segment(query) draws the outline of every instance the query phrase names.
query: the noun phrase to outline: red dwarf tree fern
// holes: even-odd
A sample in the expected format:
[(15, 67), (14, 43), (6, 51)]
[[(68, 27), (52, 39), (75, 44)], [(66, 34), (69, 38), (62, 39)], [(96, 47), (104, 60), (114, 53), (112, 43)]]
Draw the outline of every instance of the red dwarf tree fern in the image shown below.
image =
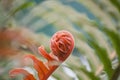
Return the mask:
[[(47, 79), (55, 70), (63, 61), (65, 61), (72, 51), (74, 47), (74, 40), (72, 34), (67, 31), (63, 30), (61, 31), (59, 31), (53, 35), (52, 39), (51, 37), (50, 46), (51, 52), (48, 54), (45, 50), (43, 46), (41, 46), (38, 48), (39, 52), (43, 57), (47, 59), (47, 62), (42, 62), (42, 61), (37, 59), (36, 56), (29, 54), (25, 55), (24, 59), (25, 58), (29, 58), (32, 59), (33, 63), (34, 63), (33, 65), (35, 69), (38, 73), (38, 76), (40, 80), (47, 80)], [(21, 68), (16, 68), (18, 69), (14, 69), (10, 71), (10, 76), (13, 77), (18, 74), (20, 74), (20, 73), (25, 75), (24, 80), (36, 80), (32, 74), (25, 70)]]

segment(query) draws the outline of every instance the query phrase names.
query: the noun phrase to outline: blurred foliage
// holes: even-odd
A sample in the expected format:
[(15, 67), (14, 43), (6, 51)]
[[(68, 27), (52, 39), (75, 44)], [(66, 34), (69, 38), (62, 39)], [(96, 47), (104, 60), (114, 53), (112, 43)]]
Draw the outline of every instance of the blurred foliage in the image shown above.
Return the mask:
[[(50, 52), (49, 46), (49, 42), (50, 38), (56, 31), (63, 30), (67, 30), (71, 32), (74, 36), (75, 40), (75, 48), (72, 54), (65, 62), (65, 63), (61, 65), (59, 69), (58, 69), (53, 73), (49, 79), (50, 80), (105, 80), (120, 80), (120, 79), (115, 79), (119, 77), (120, 73), (118, 66), (120, 63), (120, 28), (120, 1), (118, 0), (0, 0), (0, 80), (21, 80), (21, 76), (15, 79), (10, 79), (9, 75), (8, 74), (10, 69), (12, 68), (25, 66), (23, 62), (22, 63), (22, 58), (23, 54), (33, 54), (37, 56), (41, 59), (44, 60), (38, 53), (37, 49), (40, 45), (44, 45), (47, 51)], [(117, 70), (118, 68), (118, 72), (116, 72)], [(32, 70), (27, 70), (30, 71)]]

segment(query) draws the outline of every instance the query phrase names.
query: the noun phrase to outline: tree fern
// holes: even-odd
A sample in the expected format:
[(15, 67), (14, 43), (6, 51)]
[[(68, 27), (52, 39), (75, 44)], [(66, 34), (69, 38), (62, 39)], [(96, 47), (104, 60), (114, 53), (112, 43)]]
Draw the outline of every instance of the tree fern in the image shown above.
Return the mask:
[[(3, 80), (3, 79), (8, 80), (8, 79), (15, 80), (21, 80), (21, 76), (19, 76), (15, 78), (10, 78), (8, 74), (11, 69), (13, 68), (20, 67), (24, 68), (25, 67), (33, 69), (33, 71), (29, 70), (28, 71), (33, 73), (36, 77), (37, 79), (36, 72), (31, 65), (27, 66), (22, 61), (22, 56), (25, 54), (32, 54), (38, 57), (38, 53), (37, 49), (40, 45), (44, 45), (46, 49), (48, 52), (50, 51), (49, 46), (49, 41), (51, 36), (56, 32), (60, 30), (67, 30), (72, 33), (75, 39), (75, 46), (74, 50), (72, 54), (65, 62), (65, 63), (60, 66), (50, 77), (51, 77), (58, 80), (66, 79), (64, 80), (74, 80), (72, 79), (79, 80), (117, 80), (120, 74), (118, 70), (119, 70), (120, 58), (120, 53), (119, 49), (120, 43), (120, 32), (119, 34), (120, 28), (120, 16), (119, 18), (120, 12), (119, 4), (120, 6), (119, 0), (0, 0), (0, 56), (1, 60), (0, 64), (0, 68), (2, 71), (0, 73), (0, 79)], [(73, 72), (76, 76), (70, 76), (69, 72), (66, 73), (64, 67), (68, 69)], [(39, 56), (38, 58), (43, 59), (41, 60), (45, 61), (43, 57)], [(15, 54), (13, 56), (13, 53), (17, 53)], [(19, 63), (21, 64), (16, 64)]]

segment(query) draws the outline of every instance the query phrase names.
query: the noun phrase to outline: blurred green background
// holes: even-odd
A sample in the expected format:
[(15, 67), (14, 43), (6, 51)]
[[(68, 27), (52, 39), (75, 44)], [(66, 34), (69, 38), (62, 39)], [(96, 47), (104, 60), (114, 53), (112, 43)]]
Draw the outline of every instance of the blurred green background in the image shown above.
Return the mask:
[(120, 65), (119, 67), (120, 61), (120, 0), (0, 0), (0, 80), (22, 80), (22, 76), (18, 76), (14, 78), (13, 79), (9, 77), (9, 70), (20, 67), (23, 68), (36, 75), (35, 71), (30, 67), (32, 66), (26, 66), (22, 60), (22, 56), (25, 54), (32, 54), (36, 55), (39, 59), (44, 60), (44, 58), (39, 55), (38, 52), (37, 48), (42, 45), (46, 47), (45, 48), (49, 53), (50, 51), (49, 42), (52, 35), (56, 32), (60, 30), (67, 30), (72, 33), (75, 39), (75, 47), (71, 56), (52, 74), (48, 80), (120, 80), (119, 78), (120, 72)]

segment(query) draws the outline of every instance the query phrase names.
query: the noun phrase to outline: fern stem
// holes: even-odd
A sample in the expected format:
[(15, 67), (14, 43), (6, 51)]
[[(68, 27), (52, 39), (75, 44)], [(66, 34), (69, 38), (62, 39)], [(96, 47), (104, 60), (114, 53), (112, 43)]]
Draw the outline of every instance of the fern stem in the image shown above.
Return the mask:
[(111, 79), (109, 80), (118, 80), (118, 78), (120, 74), (120, 63), (117, 68), (116, 68), (114, 73)]
[[(103, 70), (103, 65), (101, 65), (98, 69), (95, 74), (98, 75), (100, 75)], [(114, 52), (110, 55), (110, 59), (111, 61), (117, 56), (115, 52)]]

